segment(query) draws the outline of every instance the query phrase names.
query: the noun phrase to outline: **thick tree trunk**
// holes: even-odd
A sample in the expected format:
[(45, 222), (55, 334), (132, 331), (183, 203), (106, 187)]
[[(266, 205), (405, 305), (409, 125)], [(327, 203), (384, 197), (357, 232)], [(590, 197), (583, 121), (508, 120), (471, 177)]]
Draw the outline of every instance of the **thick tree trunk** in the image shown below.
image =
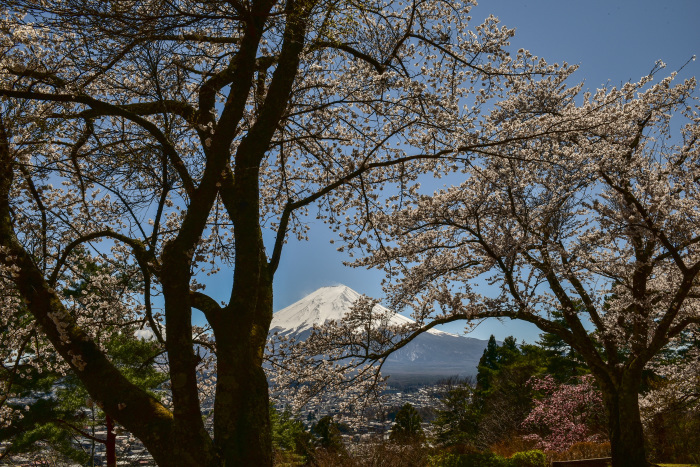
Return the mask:
[[(269, 410), (268, 384), (262, 365), (267, 333), (272, 315), (272, 280), (265, 272), (264, 262), (263, 271), (256, 279), (253, 275), (240, 282), (244, 283), (239, 293), (235, 293), (234, 306), (224, 312), (214, 328), (217, 339), (217, 382), (214, 412), (214, 439), (219, 454), (225, 466), (272, 466), (271, 430)], [(248, 283), (251, 278), (254, 283)]]
[(259, 182), (259, 158), (251, 157), (249, 151), (243, 150), (251, 143), (243, 143), (239, 149), (240, 153), (237, 157), (235, 181), (230, 187), (231, 191), (224, 197), (236, 230), (234, 279), (229, 304), (218, 312), (208, 315), (217, 344), (217, 376), (214, 412), (214, 444), (224, 466), (272, 466), (271, 427), (269, 417), (269, 402), (267, 381), (262, 365), (269, 327), (272, 317), (272, 284), (273, 276), (270, 270), (260, 227)]
[(224, 466), (257, 466), (264, 467), (272, 465), (271, 429), (269, 415), (268, 385), (265, 374), (257, 359), (252, 356), (244, 338), (223, 348), (219, 345), (216, 398), (214, 411), (215, 419), (214, 439)]
[(197, 376), (198, 359), (194, 352), (192, 336), (191, 307), (189, 301), (190, 275), (189, 266), (190, 254), (186, 251), (187, 245), (175, 241), (164, 248), (163, 257), (163, 265), (165, 272), (162, 279), (166, 316), (166, 347), (168, 358), (173, 406), (173, 428), (171, 448), (172, 457), (177, 462), (167, 465), (198, 466), (218, 465), (212, 440), (204, 425), (199, 399)]
[(646, 459), (646, 454), (643, 429), (638, 402), (638, 398), (641, 375), (624, 374), (621, 379), (621, 383), (615, 387), (608, 385), (603, 385), (603, 397), (608, 419), (612, 461), (612, 467), (641, 467), (649, 465)]
[[(217, 382), (214, 415), (214, 442), (223, 466), (272, 466), (272, 451), (267, 378), (262, 367), (269, 326), (272, 319), (272, 284), (274, 271), (268, 262), (261, 230), (260, 181), (260, 165), (287, 106), (303, 50), (310, 3), (291, 1), (285, 7), (287, 16), (283, 44), (274, 74), (256, 121), (236, 151), (234, 171), (228, 175), (224, 169), (219, 192), (233, 223), (235, 232), (235, 258), (234, 281), (229, 305), (209, 317), (217, 344)], [(272, 7), (272, 2), (264, 2), (258, 6), (267, 11)], [(223, 114), (218, 126), (224, 127), (225, 119)]]
[(225, 466), (272, 466), (271, 426), (269, 416), (268, 384), (262, 365), (269, 324), (272, 318), (272, 276), (268, 273), (267, 262), (262, 243), (262, 236), (258, 229), (252, 229), (251, 235), (240, 235), (236, 243), (250, 241), (253, 246), (247, 252), (238, 254), (231, 303), (220, 315), (220, 320), (213, 327), (217, 343), (217, 382), (214, 415), (214, 439), (219, 454)]

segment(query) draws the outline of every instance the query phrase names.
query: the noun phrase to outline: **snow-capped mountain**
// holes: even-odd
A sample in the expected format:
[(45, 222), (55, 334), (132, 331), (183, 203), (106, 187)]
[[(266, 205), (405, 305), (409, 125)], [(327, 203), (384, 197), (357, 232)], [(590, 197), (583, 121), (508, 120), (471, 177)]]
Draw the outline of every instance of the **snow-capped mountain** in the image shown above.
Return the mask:
[[(386, 375), (391, 375), (390, 382), (406, 384), (429, 382), (455, 375), (465, 376), (476, 374), (476, 367), (488, 341), (465, 337), (433, 329), (421, 335), (389, 357), (384, 365), (382, 372)], [(331, 320), (339, 320), (349, 311), (352, 305), (361, 295), (347, 286), (341, 285), (321, 288), (295, 303), (275, 313), (271, 325), (270, 333), (290, 334), (299, 339), (305, 339), (309, 335), (314, 324), (322, 324)], [(396, 313), (391, 319), (392, 324), (404, 324), (414, 321)], [(382, 311), (387, 308), (377, 305)]]
[[(277, 332), (281, 334), (293, 334), (297, 336), (306, 333), (316, 324), (320, 325), (332, 320), (340, 320), (348, 312), (352, 306), (362, 295), (343, 284), (338, 286), (322, 287), (293, 304), (275, 313), (271, 325), (271, 332)], [(415, 321), (396, 313), (389, 322), (394, 325), (401, 325)], [(427, 332), (433, 335), (459, 337), (456, 335), (432, 329)], [(388, 311), (384, 306), (377, 305), (374, 310), (381, 311)]]

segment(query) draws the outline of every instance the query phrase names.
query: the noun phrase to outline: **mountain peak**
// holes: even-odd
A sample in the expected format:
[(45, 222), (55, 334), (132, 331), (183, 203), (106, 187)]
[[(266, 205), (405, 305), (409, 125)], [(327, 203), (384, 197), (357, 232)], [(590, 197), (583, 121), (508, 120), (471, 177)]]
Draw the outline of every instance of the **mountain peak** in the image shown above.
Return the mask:
[[(391, 381), (396, 384), (430, 384), (453, 375), (476, 375), (478, 363), (487, 345), (487, 341), (465, 337), (430, 329), (390, 355), (385, 362), (381, 372), (385, 375), (391, 375)], [(274, 313), (270, 331), (285, 335), (291, 335), (300, 340), (306, 340), (315, 324), (320, 325), (328, 321), (341, 319), (351, 308), (354, 302), (362, 296), (346, 285), (337, 285), (318, 289), (295, 303), (279, 311)], [(399, 314), (393, 314), (390, 322), (396, 326), (414, 322), (410, 319)], [(380, 305), (376, 305), (377, 311), (387, 311)]]
[(311, 329), (314, 324), (321, 324), (333, 320), (340, 320), (347, 313), (354, 302), (360, 298), (360, 294), (345, 285), (337, 285), (320, 288), (293, 304), (275, 313), (271, 325), (271, 331), (286, 333), (299, 333)]
[[(274, 313), (271, 325), (271, 332), (278, 332), (284, 334), (299, 334), (309, 330), (315, 325), (321, 325), (329, 321), (340, 320), (345, 314), (349, 312), (352, 306), (362, 295), (344, 284), (319, 288), (302, 299), (287, 307)], [(391, 320), (392, 324), (401, 325), (414, 321), (399, 314), (395, 314)], [(436, 335), (456, 335), (432, 329), (428, 333)], [(375, 305), (380, 310), (387, 310), (380, 305)]]
[(341, 284), (342, 285), (328, 286), (322, 287), (313, 292), (305, 297), (302, 301), (308, 300), (309, 299), (317, 301), (323, 300), (328, 301), (340, 300), (345, 301), (356, 301), (361, 295), (349, 287)]

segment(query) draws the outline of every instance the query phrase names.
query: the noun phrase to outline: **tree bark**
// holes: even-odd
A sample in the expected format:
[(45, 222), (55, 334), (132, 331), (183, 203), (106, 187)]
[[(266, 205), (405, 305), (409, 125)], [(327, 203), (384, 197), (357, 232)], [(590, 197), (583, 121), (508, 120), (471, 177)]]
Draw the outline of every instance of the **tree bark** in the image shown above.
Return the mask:
[[(237, 330), (235, 338), (229, 338), (217, 347), (218, 358), (217, 365), (217, 382), (214, 415), (214, 437), (223, 465), (230, 466), (272, 466), (271, 428), (269, 414), (268, 386), (266, 377), (255, 351), (250, 346), (250, 328)], [(235, 329), (241, 323), (225, 323), (233, 324)]]
[(290, 0), (285, 9), (288, 16), (285, 28), (283, 46), (270, 86), (255, 123), (236, 151), (233, 174), (222, 176), (220, 194), (233, 223), (235, 232), (235, 262), (233, 286), (228, 306), (209, 318), (217, 343), (217, 381), (214, 414), (214, 438), (217, 451), (224, 466), (272, 466), (271, 426), (269, 416), (268, 384), (262, 365), (272, 313), (272, 286), (274, 273), (268, 261), (262, 236), (260, 213), (260, 165), (287, 106), (298, 69), (300, 57), (304, 44), (309, 9), (305, 3)]
[(646, 458), (645, 442), (638, 401), (639, 387), (641, 383), (641, 372), (634, 372), (640, 374), (631, 374), (626, 372), (621, 376), (619, 384), (602, 384), (603, 399), (608, 418), (612, 463), (612, 467), (637, 467), (650, 465)]
[(215, 465), (215, 456), (212, 441), (204, 426), (199, 400), (197, 378), (197, 358), (193, 350), (191, 315), (192, 311), (189, 302), (189, 285), (190, 281), (189, 260), (190, 256), (182, 245), (174, 241), (163, 250), (163, 267), (165, 271), (162, 281), (166, 315), (166, 339), (173, 406), (173, 419), (172, 450), (178, 454), (174, 457), (180, 459), (176, 465)]
[(113, 418), (106, 414), (106, 429), (107, 433), (105, 442), (106, 454), (107, 467), (116, 467), (117, 463), (116, 456), (116, 436), (114, 430), (114, 423)]

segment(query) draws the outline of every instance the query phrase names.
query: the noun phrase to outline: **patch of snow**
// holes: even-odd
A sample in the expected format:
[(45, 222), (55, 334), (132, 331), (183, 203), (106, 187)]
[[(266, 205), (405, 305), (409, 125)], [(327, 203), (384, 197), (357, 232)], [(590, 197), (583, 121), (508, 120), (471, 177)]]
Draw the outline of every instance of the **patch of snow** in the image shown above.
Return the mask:
[[(297, 334), (309, 330), (315, 325), (320, 325), (332, 320), (340, 320), (345, 314), (349, 312), (354, 302), (361, 297), (359, 293), (344, 285), (323, 287), (293, 304), (275, 313), (270, 327), (272, 331)], [(416, 321), (395, 312), (389, 322), (394, 325), (402, 325), (415, 322)], [(432, 335), (458, 337), (456, 334), (431, 329), (426, 332)], [(384, 306), (376, 305), (375, 310), (380, 311), (388, 311)]]

